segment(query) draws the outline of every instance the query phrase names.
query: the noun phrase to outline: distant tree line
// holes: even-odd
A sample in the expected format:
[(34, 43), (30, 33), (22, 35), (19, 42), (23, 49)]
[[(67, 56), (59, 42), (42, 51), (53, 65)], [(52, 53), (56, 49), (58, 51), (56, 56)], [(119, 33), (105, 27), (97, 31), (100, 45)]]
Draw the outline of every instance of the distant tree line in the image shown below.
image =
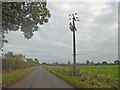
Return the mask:
[[(76, 65), (120, 65), (120, 60), (115, 60), (114, 63), (109, 63), (106, 61), (102, 61), (101, 63), (99, 62), (96, 63), (92, 61), (86, 60), (86, 62), (84, 63), (76, 63)], [(67, 63), (62, 63), (54, 62), (51, 64), (49, 64), (45, 62), (41, 63), (44, 65), (50, 65), (59, 66), (57, 65), (62, 66), (69, 65), (73, 65), (73, 62), (72, 64), (69, 60)]]
[(109, 63), (106, 61), (102, 61), (101, 63), (99, 62), (96, 63), (92, 61), (86, 60), (86, 62), (84, 63), (78, 63), (78, 65), (120, 65), (120, 60), (115, 60), (114, 63)]
[(34, 60), (31, 58), (25, 58), (25, 56), (21, 54), (13, 54), (12, 52), (8, 52), (5, 54), (3, 54), (2, 59), (2, 69), (3, 71), (7, 71), (19, 69), (24, 69), (25, 68), (34, 66), (39, 65), (39, 62), (37, 58), (34, 59)]

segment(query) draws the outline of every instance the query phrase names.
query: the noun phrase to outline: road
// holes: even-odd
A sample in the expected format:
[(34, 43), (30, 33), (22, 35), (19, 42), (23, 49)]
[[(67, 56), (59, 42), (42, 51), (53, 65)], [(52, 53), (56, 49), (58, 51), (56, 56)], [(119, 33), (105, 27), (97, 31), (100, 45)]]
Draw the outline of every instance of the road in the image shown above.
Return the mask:
[(14, 84), (7, 88), (73, 88), (73, 87), (69, 85), (65, 82), (56, 76), (52, 74), (46, 70), (42, 67), (40, 67), (42, 66), (38, 67), (27, 76)]

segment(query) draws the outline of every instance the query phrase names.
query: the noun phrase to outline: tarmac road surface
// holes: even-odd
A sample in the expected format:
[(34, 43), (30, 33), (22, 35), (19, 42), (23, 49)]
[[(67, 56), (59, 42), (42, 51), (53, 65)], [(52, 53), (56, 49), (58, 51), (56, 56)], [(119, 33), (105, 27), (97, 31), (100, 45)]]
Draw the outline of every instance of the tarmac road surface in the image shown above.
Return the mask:
[(54, 75), (49, 72), (42, 67), (40, 67), (42, 66), (38, 67), (27, 76), (19, 81), (15, 83), (9, 87), (7, 88), (74, 88), (61, 79)]

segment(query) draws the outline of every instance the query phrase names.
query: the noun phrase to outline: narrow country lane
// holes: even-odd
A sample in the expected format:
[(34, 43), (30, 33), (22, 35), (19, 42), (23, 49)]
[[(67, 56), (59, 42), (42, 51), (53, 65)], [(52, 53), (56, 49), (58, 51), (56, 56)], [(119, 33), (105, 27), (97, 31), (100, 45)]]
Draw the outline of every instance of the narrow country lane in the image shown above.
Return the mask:
[(27, 76), (21, 80), (10, 86), (9, 88), (74, 88), (68, 84), (56, 76), (52, 74), (46, 70), (42, 67), (41, 66), (37, 68), (31, 73)]

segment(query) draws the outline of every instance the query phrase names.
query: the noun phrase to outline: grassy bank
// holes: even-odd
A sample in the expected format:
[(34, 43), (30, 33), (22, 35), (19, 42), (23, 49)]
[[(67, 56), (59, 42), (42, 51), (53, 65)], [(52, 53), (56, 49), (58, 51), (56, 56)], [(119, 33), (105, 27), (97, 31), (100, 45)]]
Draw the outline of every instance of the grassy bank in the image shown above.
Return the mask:
[(2, 75), (2, 85), (5, 86), (6, 86), (24, 77), (34, 70), (36, 67), (28, 67), (30, 68), (20, 69), (8, 72), (3, 72)]
[(2, 73), (0, 71), (0, 86), (2, 83)]
[(74, 73), (73, 70), (72, 66), (45, 66), (45, 68), (54, 74), (65, 80), (67, 82), (73, 86), (77, 88), (118, 88), (118, 66), (110, 65), (112, 66), (107, 65), (109, 66), (105, 65), (107, 66), (77, 66), (75, 75), (72, 74)]

